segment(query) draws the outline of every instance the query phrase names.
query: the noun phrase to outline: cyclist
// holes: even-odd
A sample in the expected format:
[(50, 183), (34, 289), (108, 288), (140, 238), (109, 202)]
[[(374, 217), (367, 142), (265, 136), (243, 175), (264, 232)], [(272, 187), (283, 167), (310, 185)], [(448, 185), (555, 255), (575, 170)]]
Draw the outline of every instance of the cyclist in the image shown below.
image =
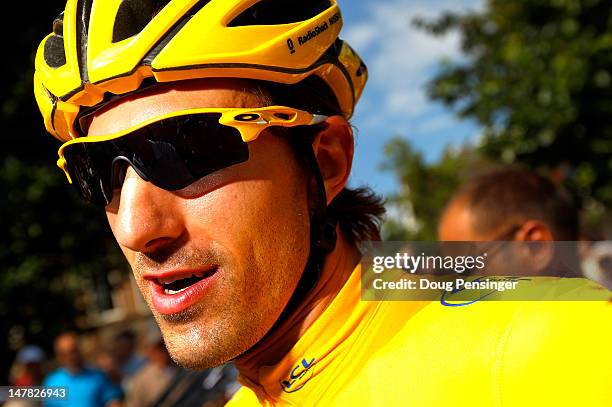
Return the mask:
[[(360, 301), (360, 250), (362, 241), (377, 238), (382, 207), (379, 199), (366, 189), (346, 189), (353, 155), (353, 135), (348, 121), (366, 82), (367, 69), (356, 53), (338, 37), (343, 20), (336, 1), (238, 0), (105, 1), (97, 0), (69, 0), (63, 14), (55, 20), (53, 32), (42, 41), (36, 58), (35, 93), (48, 131), (63, 142), (58, 163), (85, 200), (104, 207), (112, 230), (159, 325), (172, 358), (183, 366), (199, 369), (234, 360), (243, 386), (230, 405), (516, 405), (556, 403), (606, 404), (612, 396), (599, 388), (610, 380), (610, 353), (602, 350), (610, 340), (610, 307), (600, 302), (579, 304), (481, 303), (451, 312), (436, 302)], [(591, 347), (567, 348), (589, 339)]]

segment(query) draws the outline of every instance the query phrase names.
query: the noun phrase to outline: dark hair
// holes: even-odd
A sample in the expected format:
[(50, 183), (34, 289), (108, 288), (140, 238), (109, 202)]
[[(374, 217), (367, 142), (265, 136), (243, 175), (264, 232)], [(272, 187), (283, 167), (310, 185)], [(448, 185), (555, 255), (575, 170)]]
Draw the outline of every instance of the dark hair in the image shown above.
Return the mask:
[(529, 219), (536, 219), (542, 221), (550, 228), (555, 240), (578, 240), (578, 210), (565, 190), (548, 179), (531, 171), (516, 167), (504, 167), (474, 178), (464, 185), (455, 195), (453, 200), (465, 198), (468, 206), (474, 216), (474, 227), (478, 232), (487, 233), (509, 224), (523, 222)]
[[(328, 213), (337, 220), (341, 230), (350, 242), (359, 246), (361, 242), (380, 240), (380, 230), (385, 212), (384, 200), (368, 187), (351, 188), (345, 187), (331, 202), (328, 207)], [(265, 103), (289, 106), (310, 112), (330, 116), (338, 115), (344, 117), (335, 96), (324, 81), (314, 75), (297, 84), (290, 85), (268, 82), (258, 82), (255, 91), (260, 99)], [(291, 129), (287, 131), (289, 140), (292, 140), (292, 133), (301, 131), (305, 129)]]

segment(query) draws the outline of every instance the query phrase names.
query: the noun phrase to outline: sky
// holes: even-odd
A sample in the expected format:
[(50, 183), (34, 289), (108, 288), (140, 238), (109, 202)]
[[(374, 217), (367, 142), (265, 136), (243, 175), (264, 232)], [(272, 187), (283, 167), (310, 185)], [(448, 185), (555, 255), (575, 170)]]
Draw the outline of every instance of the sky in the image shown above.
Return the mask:
[(431, 18), (441, 15), (445, 11), (456, 11), (479, 10), (485, 5), (483, 0), (338, 0), (345, 20), (341, 36), (357, 51), (368, 66), (369, 80), (352, 120), (353, 125), (357, 127), (355, 155), (350, 185), (355, 186), (367, 184), (379, 193), (388, 194), (396, 191), (398, 184), (392, 173), (380, 171), (380, 167), (384, 160), (383, 147), (394, 136), (403, 136), (430, 161), (436, 161), (446, 146), (463, 144), (477, 139), (480, 133), (479, 128), (474, 122), (457, 119), (451, 110), (427, 99), (425, 86), (434, 76), (442, 59), (461, 60), (459, 35), (454, 33), (441, 37), (434, 37), (414, 27), (412, 21), (416, 16)]

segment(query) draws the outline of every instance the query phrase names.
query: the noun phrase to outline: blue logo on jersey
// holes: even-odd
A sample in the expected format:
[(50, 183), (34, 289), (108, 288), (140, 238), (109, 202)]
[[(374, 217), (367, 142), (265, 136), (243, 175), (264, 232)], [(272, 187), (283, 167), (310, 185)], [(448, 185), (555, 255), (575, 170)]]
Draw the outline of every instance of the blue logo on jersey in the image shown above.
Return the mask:
[(287, 393), (291, 393), (301, 389), (312, 376), (313, 372), (311, 369), (313, 366), (316, 358), (313, 358), (308, 362), (305, 357), (301, 362), (292, 369), (290, 373), (289, 378), (280, 382), (283, 391)]
[[(460, 302), (461, 301), (453, 302), (448, 302), (453, 300), (451, 295), (459, 293), (465, 290), (465, 288), (454, 288), (451, 292), (444, 291), (440, 298), (440, 302), (443, 306), (452, 307), (456, 307), (467, 306), (483, 300), (487, 297), (495, 293), (496, 290), (487, 291), (478, 297), (472, 300)], [(502, 281), (529, 281), (532, 279), (526, 278), (522, 278), (517, 276), (513, 277), (505, 277), (491, 276), (487, 277), (483, 276), (474, 279), (473, 282), (479, 282), (485, 279), (487, 280)]]

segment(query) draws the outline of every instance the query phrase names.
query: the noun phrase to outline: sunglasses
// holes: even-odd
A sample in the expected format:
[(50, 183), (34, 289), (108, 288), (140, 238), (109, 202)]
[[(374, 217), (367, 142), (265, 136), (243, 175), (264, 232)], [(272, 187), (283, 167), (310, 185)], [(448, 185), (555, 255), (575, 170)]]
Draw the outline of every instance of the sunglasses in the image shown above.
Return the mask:
[(111, 135), (80, 137), (65, 143), (59, 148), (57, 165), (63, 170), (72, 185), (75, 180), (75, 187), (83, 199), (96, 205), (105, 206), (111, 202), (115, 190), (121, 187), (127, 166), (131, 166), (142, 179), (168, 191), (179, 190), (216, 171), (247, 161), (249, 157), (248, 142), (256, 140), (263, 130), (273, 126), (282, 127), (310, 126), (320, 124), (328, 117), (282, 106), (271, 106), (261, 108), (202, 108), (174, 112), (153, 118), (128, 129)]

